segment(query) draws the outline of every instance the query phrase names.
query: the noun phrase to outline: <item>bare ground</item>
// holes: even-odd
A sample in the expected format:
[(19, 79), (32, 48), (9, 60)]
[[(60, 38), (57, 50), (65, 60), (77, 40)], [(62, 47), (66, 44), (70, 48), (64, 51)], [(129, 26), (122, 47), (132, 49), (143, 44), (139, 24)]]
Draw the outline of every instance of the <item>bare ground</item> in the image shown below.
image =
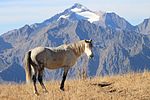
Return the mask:
[(113, 76), (109, 77), (110, 76), (102, 77), (98, 77), (90, 79), (82, 80), (70, 80), (66, 81), (65, 87), (65, 91), (61, 91), (59, 88), (60, 83), (59, 81), (47, 82), (45, 84), (47, 88), (48, 92), (47, 94), (43, 93), (41, 88), (39, 84), (37, 84), (39, 93), (40, 95), (38, 96), (34, 95), (33, 92), (33, 87), (30, 83), (30, 85), (24, 84), (0, 84), (0, 100), (150, 100), (150, 72), (146, 72), (142, 73), (132, 73), (124, 75)]

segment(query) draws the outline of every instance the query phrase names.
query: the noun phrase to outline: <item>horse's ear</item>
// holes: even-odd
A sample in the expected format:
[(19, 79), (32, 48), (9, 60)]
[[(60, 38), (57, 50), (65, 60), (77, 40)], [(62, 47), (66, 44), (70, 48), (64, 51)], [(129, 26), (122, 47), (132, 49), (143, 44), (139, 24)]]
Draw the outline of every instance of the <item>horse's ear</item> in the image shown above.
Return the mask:
[(84, 41), (87, 43), (89, 43), (89, 41), (87, 40)]
[(86, 43), (91, 43), (92, 41), (92, 39), (88, 40), (85, 40)]
[(92, 42), (92, 39), (88, 40), (91, 42)]

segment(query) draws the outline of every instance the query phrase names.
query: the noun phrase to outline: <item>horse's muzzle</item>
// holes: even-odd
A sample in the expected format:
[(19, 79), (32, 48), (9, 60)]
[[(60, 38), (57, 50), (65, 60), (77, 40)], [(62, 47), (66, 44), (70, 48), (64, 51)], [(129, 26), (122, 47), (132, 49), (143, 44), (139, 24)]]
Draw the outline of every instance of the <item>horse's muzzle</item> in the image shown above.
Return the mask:
[(94, 56), (92, 53), (90, 56), (91, 60)]

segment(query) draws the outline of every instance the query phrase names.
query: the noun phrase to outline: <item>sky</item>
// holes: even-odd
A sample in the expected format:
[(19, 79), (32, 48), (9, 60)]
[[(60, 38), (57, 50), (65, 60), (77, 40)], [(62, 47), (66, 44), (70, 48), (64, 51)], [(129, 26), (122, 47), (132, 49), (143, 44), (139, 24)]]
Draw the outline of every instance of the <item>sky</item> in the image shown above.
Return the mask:
[(136, 25), (142, 22), (144, 19), (149, 18), (150, 18), (150, 0), (0, 0), (0, 34), (2, 34), (6, 32), (11, 30), (20, 28), (27, 24), (32, 25), (30, 24), (38, 23), (42, 22), (47, 19), (50, 18), (56, 14), (62, 12), (66, 9), (71, 7), (75, 3), (79, 3), (85, 6), (91, 10), (94, 11), (110, 12), (114, 12), (120, 16), (124, 18), (130, 23), (133, 25)]

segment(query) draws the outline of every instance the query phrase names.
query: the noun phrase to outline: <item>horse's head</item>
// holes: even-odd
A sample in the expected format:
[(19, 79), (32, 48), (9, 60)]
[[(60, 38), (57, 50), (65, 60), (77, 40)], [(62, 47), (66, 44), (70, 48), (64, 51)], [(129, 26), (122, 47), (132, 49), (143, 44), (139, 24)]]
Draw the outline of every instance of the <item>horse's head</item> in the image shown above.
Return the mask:
[(85, 53), (86, 53), (88, 57), (93, 58), (94, 56), (92, 51), (93, 45), (92, 44), (92, 40), (85, 40)]

